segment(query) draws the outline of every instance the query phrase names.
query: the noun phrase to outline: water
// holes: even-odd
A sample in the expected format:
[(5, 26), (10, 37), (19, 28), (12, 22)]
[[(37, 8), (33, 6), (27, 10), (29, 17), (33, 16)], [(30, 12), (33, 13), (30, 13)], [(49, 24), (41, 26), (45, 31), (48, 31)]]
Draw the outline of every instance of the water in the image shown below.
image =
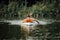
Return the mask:
[[(5, 20), (2, 22), (6, 22), (11, 23), (7, 25), (19, 25), (21, 24), (21, 20)], [(47, 20), (41, 20), (39, 21), (40, 25), (45, 25), (53, 23), (55, 21)], [(34, 37), (30, 36), (29, 37), (27, 40), (34, 40)], [(23, 40), (21, 39), (11, 38), (13, 39), (9, 39), (10, 40)], [(4, 40), (8, 40), (8, 39), (4, 39)], [(11, 26), (13, 27), (15, 26)], [(35, 40), (37, 40), (36, 38)]]
[[(42, 19), (39, 21), (40, 25), (45, 25), (53, 23), (54, 21), (50, 19), (51, 20), (46, 19)], [(12, 24), (9, 25), (20, 25), (21, 24), (21, 20), (4, 20), (4, 22), (8, 22)]]

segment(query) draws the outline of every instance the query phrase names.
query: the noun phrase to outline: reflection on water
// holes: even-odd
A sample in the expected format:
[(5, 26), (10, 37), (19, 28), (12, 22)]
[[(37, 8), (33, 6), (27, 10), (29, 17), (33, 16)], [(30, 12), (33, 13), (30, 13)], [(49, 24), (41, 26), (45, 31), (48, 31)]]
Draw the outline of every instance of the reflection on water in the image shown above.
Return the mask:
[[(0, 22), (0, 39), (7, 40), (22, 40), (21, 35), (22, 37), (22, 35), (20, 31), (20, 25), (19, 27), (20, 23), (20, 20), (6, 20), (3, 22), (4, 21)], [(53, 23), (49, 21), (45, 21), (41, 20), (40, 22), (42, 26), (41, 25), (39, 29), (34, 30), (32, 36), (31, 37), (29, 36), (30, 37), (26, 40), (42, 40), (46, 37), (47, 37), (48, 34), (51, 34), (49, 33), (44, 33), (48, 31), (48, 29), (46, 29), (44, 30), (45, 25), (48, 24)], [(10, 25), (9, 26), (9, 24), (10, 24)], [(43, 24), (44, 25), (42, 25), (42, 24)], [(45, 36), (44, 37), (44, 35), (45, 35)], [(46, 38), (46, 40), (47, 40), (47, 39)]]

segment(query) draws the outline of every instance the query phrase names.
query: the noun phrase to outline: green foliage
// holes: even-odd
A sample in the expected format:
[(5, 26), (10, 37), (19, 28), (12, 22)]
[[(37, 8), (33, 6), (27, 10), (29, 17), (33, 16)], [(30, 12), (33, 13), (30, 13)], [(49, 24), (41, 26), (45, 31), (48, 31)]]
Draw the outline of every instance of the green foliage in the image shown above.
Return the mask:
[[(0, 13), (0, 14), (3, 14), (2, 17), (4, 17), (4, 18), (9, 18), (9, 19), (16, 19), (17, 17), (19, 19), (25, 18), (28, 13), (30, 13), (30, 12), (33, 13), (34, 15), (37, 15), (35, 16), (36, 19), (36, 16), (37, 16), (38, 19), (40, 16), (41, 18), (52, 18), (52, 19), (59, 19), (60, 16), (60, 14), (58, 14), (59, 13), (59, 5), (57, 4), (57, 2), (53, 1), (50, 4), (49, 1), (46, 1), (46, 3), (40, 2), (41, 1), (38, 2), (29, 7), (27, 7), (27, 5), (26, 4), (24, 5), (24, 1), (12, 1), (7, 5), (4, 4), (3, 7), (1, 7), (0, 12), (2, 12), (2, 13)], [(58, 9), (57, 6), (54, 5), (58, 5)], [(58, 12), (57, 11), (58, 10)], [(25, 15), (23, 16), (23, 15)], [(22, 3), (21, 3), (22, 2)], [(59, 2), (58, 2), (59, 3)], [(16, 17), (15, 17), (16, 16)]]

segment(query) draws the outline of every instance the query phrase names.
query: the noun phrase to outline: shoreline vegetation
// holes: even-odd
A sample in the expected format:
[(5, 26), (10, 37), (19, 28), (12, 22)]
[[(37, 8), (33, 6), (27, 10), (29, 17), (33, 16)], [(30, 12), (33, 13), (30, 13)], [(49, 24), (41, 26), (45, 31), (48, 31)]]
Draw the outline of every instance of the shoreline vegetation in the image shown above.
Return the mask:
[[(34, 15), (32, 16), (38, 19), (43, 18), (53, 19), (57, 19), (60, 20), (60, 4), (59, 0), (56, 1), (56, 0), (53, 1), (51, 0), (51, 2), (49, 1), (40, 0), (42, 1), (35, 1), (37, 2), (33, 1), (31, 4), (27, 4), (30, 3), (30, 2), (26, 0), (27, 1), (22, 0), (18, 1), (20, 0), (16, 1), (18, 0), (13, 1), (13, 0), (12, 1), (10, 0), (8, 4), (7, 5), (3, 3), (1, 3), (0, 10), (0, 19), (21, 19), (25, 18), (28, 13), (32, 13)], [(34, 4), (32, 3), (35, 2)], [(30, 7), (30, 5), (31, 5), (31, 6)]]

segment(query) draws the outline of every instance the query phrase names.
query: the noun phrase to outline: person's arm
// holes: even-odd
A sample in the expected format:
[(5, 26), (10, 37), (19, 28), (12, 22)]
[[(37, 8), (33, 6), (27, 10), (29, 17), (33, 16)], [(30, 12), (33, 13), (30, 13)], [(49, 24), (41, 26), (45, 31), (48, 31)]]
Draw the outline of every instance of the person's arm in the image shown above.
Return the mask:
[(39, 25), (39, 20), (35, 19), (33, 20), (36, 21)]
[(33, 20), (35, 21), (39, 24), (38, 20)]

